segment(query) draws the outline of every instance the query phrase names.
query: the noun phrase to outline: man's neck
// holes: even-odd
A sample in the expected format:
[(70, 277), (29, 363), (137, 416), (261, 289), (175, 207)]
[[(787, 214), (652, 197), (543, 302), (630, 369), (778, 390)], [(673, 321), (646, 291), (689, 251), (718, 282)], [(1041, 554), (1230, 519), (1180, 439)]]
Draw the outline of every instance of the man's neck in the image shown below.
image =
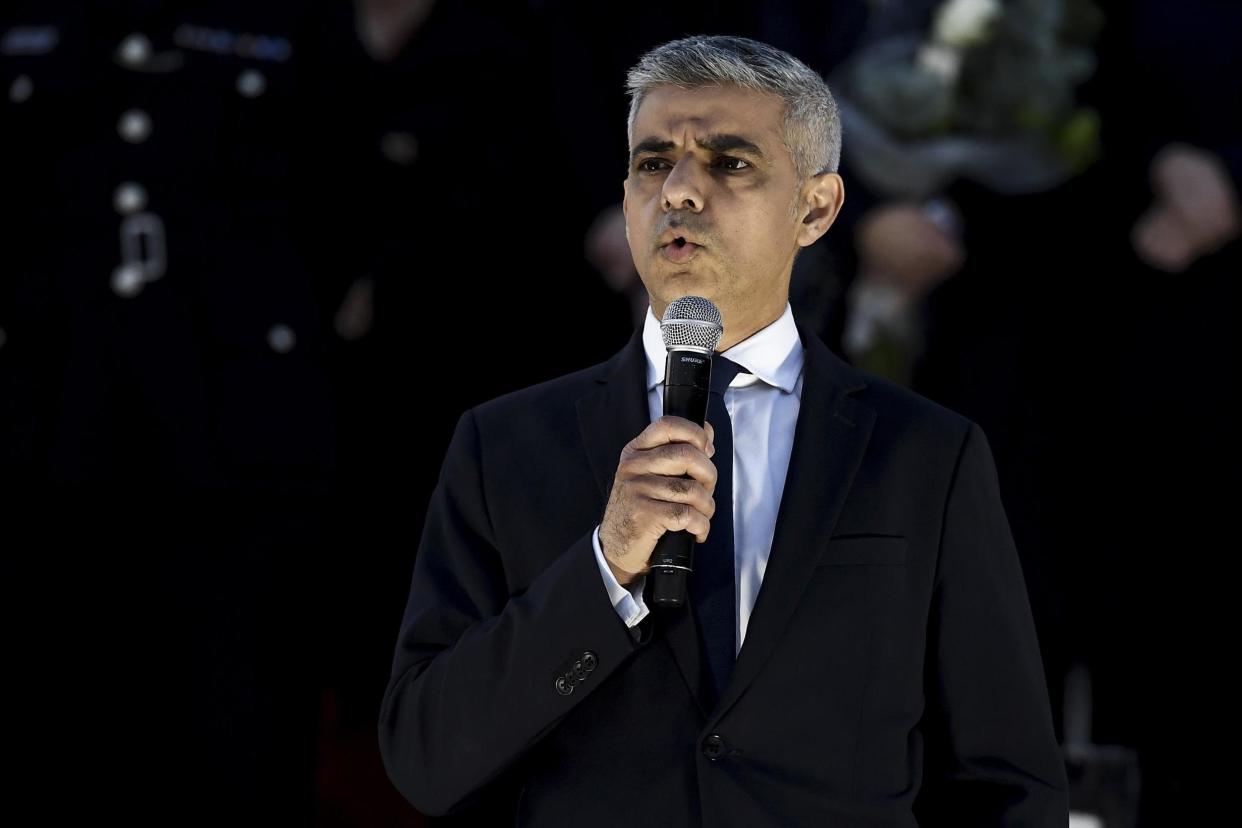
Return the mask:
[(744, 326), (731, 326), (726, 324), (720, 343), (717, 347), (717, 351), (722, 353), (776, 322), (784, 314), (784, 304), (775, 314)]

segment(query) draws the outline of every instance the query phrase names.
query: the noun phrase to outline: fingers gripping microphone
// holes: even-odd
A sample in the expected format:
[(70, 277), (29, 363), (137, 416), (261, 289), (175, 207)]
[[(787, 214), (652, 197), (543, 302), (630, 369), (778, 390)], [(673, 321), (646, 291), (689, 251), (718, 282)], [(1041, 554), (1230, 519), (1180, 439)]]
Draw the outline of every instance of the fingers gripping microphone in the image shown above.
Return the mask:
[[(710, 388), (712, 356), (724, 333), (720, 312), (713, 303), (701, 297), (687, 296), (670, 303), (663, 316), (661, 331), (667, 351), (663, 413), (688, 419), (700, 425), (705, 424)], [(680, 608), (685, 602), (687, 579), (693, 568), (695, 537), (683, 530), (666, 532), (656, 543), (649, 564), (652, 583), (651, 600), (656, 607)]]

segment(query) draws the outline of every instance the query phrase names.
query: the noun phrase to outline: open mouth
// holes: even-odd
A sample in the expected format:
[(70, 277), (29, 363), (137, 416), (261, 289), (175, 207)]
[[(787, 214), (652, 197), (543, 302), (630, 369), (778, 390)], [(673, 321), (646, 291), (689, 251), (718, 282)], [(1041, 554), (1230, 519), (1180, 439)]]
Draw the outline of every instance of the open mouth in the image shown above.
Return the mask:
[(683, 237), (679, 237), (661, 247), (661, 252), (665, 258), (678, 263), (689, 260), (700, 249), (700, 245), (686, 241)]

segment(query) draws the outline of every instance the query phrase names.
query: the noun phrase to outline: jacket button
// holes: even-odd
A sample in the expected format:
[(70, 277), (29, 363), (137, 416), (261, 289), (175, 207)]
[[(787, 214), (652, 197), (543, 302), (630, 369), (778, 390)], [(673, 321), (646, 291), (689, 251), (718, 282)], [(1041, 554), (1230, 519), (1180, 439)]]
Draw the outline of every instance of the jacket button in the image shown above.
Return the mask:
[(704, 738), (702, 746), (702, 752), (709, 760), (714, 761), (718, 760), (726, 753), (727, 745), (724, 739), (717, 734), (712, 734)]
[(558, 676), (555, 682), (555, 686), (558, 693), (565, 696), (569, 695), (573, 692), (575, 685), (568, 681), (565, 676)]
[(583, 667), (587, 673), (593, 672), (598, 664), (597, 655), (591, 651), (585, 651), (582, 656), (581, 662)]
[(585, 669), (583, 661), (579, 660), (574, 663), (572, 670), (575, 678), (579, 681), (584, 680), (587, 676), (587, 670)]

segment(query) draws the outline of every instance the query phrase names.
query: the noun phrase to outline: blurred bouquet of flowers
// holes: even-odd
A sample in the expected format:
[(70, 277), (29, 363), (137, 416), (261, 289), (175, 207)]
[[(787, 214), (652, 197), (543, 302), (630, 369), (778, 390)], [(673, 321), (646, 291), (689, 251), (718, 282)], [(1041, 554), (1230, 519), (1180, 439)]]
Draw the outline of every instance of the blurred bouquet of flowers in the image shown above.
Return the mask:
[(838, 94), (845, 136), (844, 149), (849, 165), (882, 196), (915, 199), (929, 198), (957, 176), (967, 177), (1004, 194), (1048, 190), (1086, 168), (1098, 156), (1098, 117), (1094, 111), (1076, 106), (1076, 88), (1094, 72), (1095, 60), (1091, 45), (1102, 24), (1102, 13), (1088, 0), (948, 0), (936, 7), (930, 34), (889, 37), (864, 48), (839, 71), (831, 83)]

